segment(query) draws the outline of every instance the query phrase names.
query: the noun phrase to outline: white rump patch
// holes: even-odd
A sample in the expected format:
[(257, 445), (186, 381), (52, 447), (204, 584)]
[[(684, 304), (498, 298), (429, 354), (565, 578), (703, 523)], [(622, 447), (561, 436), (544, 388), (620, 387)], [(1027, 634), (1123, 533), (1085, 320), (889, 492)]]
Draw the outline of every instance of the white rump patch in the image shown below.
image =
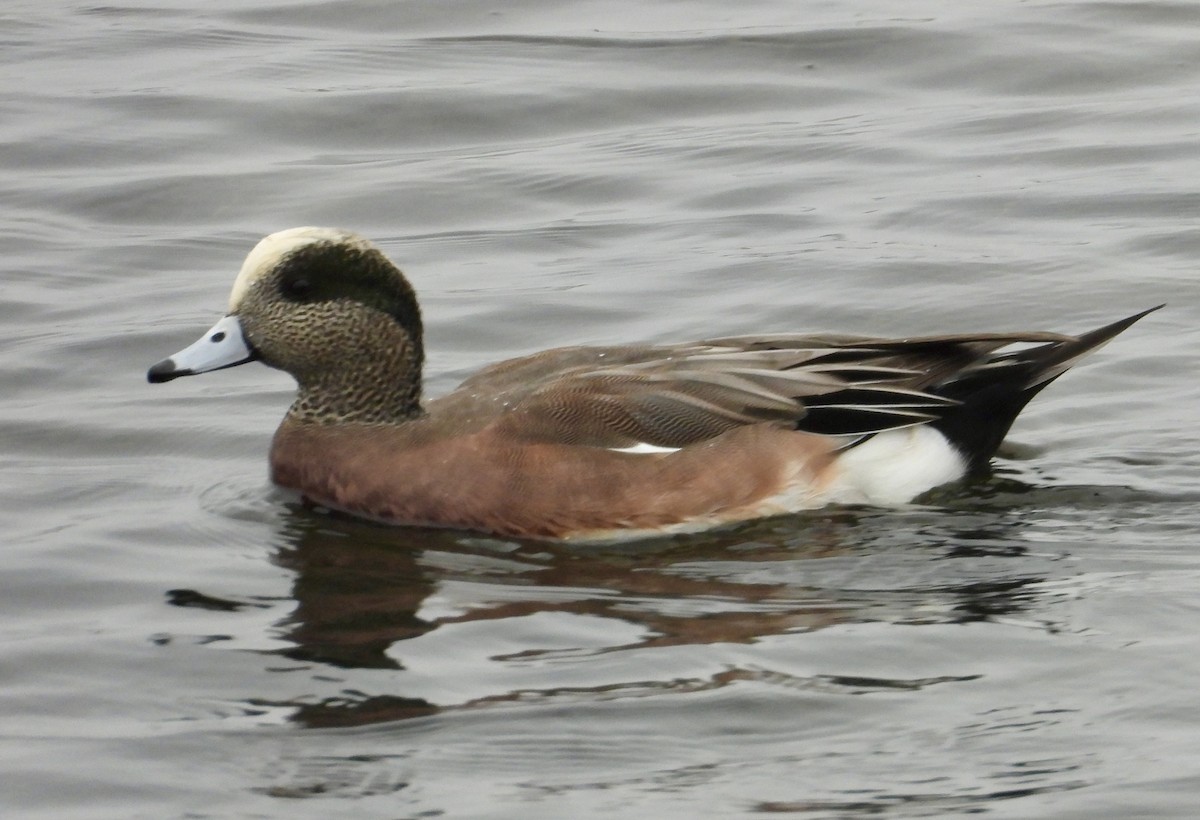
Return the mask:
[(925, 425), (880, 433), (847, 451), (838, 458), (834, 468), (840, 472), (830, 486), (828, 501), (836, 503), (864, 503), (882, 505), (904, 504), (921, 494), (943, 484), (962, 478), (966, 472), (966, 461), (939, 431)]
[(373, 247), (369, 241), (355, 233), (338, 229), (308, 226), (288, 229), (271, 234), (260, 240), (247, 256), (235, 281), (229, 298), (229, 313), (235, 312), (249, 289), (255, 282), (268, 273), (288, 254), (301, 247), (319, 242), (340, 243), (365, 249)]
[(680, 448), (675, 448), (658, 446), (645, 443), (639, 443), (632, 446), (624, 448), (607, 448), (614, 452), (637, 454), (661, 454), (677, 452)]

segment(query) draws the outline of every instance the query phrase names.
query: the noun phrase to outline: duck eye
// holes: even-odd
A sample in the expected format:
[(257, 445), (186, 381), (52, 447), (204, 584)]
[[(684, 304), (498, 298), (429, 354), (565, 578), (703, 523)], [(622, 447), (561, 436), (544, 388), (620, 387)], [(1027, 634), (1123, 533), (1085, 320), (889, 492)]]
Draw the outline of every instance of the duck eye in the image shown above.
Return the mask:
[(310, 295), (312, 291), (312, 283), (306, 278), (299, 277), (292, 279), (287, 279), (282, 282), (281, 288), (285, 296), (295, 299), (301, 299)]

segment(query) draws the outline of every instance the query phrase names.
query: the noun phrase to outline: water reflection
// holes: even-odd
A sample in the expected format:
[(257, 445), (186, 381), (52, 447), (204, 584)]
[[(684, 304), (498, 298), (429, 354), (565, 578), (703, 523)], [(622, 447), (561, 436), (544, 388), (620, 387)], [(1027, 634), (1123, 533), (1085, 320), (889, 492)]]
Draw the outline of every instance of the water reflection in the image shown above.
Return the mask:
[[(279, 653), (297, 661), (342, 669), (393, 670), (396, 690), (382, 695), (351, 690), (320, 702), (290, 703), (293, 721), (308, 727), (360, 725), (428, 715), (443, 709), (569, 694), (576, 698), (664, 687), (688, 691), (727, 685), (771, 670), (725, 669), (706, 678), (647, 680), (646, 654), (674, 647), (754, 643), (771, 636), (820, 630), (839, 624), (874, 622), (915, 625), (1007, 618), (1032, 609), (1045, 593), (1046, 561), (1029, 559), (1020, 515), (990, 511), (984, 498), (956, 509), (843, 510), (753, 523), (722, 532), (603, 547), (584, 547), (467, 537), (460, 533), (384, 527), (300, 508), (290, 509), (281, 530), (275, 562), (295, 573), (295, 608), (280, 628), (292, 647)], [(488, 664), (473, 670), (485, 679), (495, 672), (498, 692), (440, 705), (404, 691), (406, 643), (452, 626), (503, 621), (516, 646), (472, 646)], [(505, 690), (500, 672), (506, 665), (586, 659), (634, 650), (640, 652), (637, 679), (615, 684), (607, 679), (567, 684), (548, 675), (544, 686)], [(586, 618), (586, 634), (520, 644), (532, 616), (553, 614)], [(819, 675), (795, 685), (818, 688), (920, 688), (943, 679), (891, 680)], [(204, 595), (175, 591), (176, 604), (214, 606)], [(461, 643), (444, 651), (463, 653)]]

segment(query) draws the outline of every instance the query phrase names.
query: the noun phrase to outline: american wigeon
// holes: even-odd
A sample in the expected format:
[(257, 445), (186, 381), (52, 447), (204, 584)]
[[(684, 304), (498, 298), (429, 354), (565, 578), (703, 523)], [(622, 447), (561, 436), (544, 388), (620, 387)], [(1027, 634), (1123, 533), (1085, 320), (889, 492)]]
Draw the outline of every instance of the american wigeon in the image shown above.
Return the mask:
[(677, 531), (841, 503), (896, 505), (986, 466), (1018, 413), (1032, 397), (1081, 358), (1127, 328), (1149, 310), (1077, 337), (1043, 332), (989, 333), (886, 339), (841, 335), (785, 334), (714, 339), (671, 346), (567, 347), (493, 364), (441, 399), (422, 400), (423, 326), (413, 287), (377, 247), (355, 233), (306, 226), (268, 235), (249, 253), (233, 286), (228, 311), (198, 342), (148, 370), (151, 383), (257, 361), (293, 374), (300, 391), (274, 437), (270, 457), (272, 479), (317, 504), (392, 523), (460, 528), (521, 537), (590, 538)]

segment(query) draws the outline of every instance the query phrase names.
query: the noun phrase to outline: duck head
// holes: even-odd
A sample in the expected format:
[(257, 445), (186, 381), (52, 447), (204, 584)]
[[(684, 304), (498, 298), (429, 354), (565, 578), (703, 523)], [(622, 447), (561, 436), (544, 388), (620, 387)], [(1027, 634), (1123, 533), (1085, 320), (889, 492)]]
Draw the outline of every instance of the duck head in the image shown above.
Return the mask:
[(257, 361), (290, 373), (299, 384), (299, 396), (288, 415), (299, 421), (395, 421), (419, 415), (423, 349), (420, 311), (413, 289), (398, 268), (373, 244), (355, 233), (329, 228), (303, 227), (274, 233), (261, 240), (247, 256), (230, 293), (228, 313), (192, 345), (149, 368), (148, 378), (153, 384)]

